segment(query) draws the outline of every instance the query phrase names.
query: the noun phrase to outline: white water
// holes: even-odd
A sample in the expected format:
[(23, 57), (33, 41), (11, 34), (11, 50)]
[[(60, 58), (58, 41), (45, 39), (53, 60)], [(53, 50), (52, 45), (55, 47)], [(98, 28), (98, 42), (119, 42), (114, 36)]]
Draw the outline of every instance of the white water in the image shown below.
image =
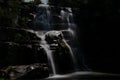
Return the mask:
[[(73, 18), (72, 9), (70, 8), (65, 8), (65, 10), (61, 10), (61, 15), (62, 19), (65, 23), (66, 24), (68, 25), (68, 28), (63, 30), (59, 30), (62, 31), (68, 31), (69, 32), (71, 37), (69, 38), (74, 38), (76, 34), (75, 31), (76, 30), (73, 30), (75, 26), (75, 24), (73, 20)], [(70, 53), (72, 57), (74, 63), (74, 67), (76, 64), (76, 60), (73, 52), (71, 48), (66, 42), (65, 40), (65, 42), (67, 45), (70, 51)], [(78, 70), (76, 68), (75, 66), (75, 70)]]
[(66, 45), (69, 49), (70, 52), (69, 52), (72, 58), (74, 69), (75, 70), (76, 70), (75, 67), (76, 62), (75, 57), (70, 46), (69, 46), (65, 40), (63, 40)]
[(75, 35), (75, 30), (72, 30), (76, 28), (76, 26), (74, 22), (73, 17), (72, 9), (70, 8), (66, 8), (66, 12), (65, 10), (61, 10), (61, 15), (62, 19), (65, 23), (66, 24), (68, 25), (68, 29), (65, 30), (67, 30), (72, 34), (73, 34), (74, 37)]
[(41, 3), (46, 4), (48, 4), (48, 0), (41, 0)]
[(49, 46), (45, 40), (45, 35), (40, 32), (42, 34), (39, 34), (38, 30), (36, 33), (37, 37), (41, 38), (40, 46), (46, 51), (47, 57), (50, 62), (51, 68), (52, 66), (53, 75), (57, 75), (56, 74), (55, 64), (53, 59), (54, 59), (51, 51)]

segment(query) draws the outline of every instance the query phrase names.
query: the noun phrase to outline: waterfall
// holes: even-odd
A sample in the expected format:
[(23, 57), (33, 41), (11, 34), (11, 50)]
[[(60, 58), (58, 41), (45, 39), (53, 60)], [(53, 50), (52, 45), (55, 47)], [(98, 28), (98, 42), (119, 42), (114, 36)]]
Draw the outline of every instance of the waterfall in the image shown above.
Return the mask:
[(36, 15), (33, 22), (34, 22), (34, 29), (37, 30), (51, 30), (50, 21), (50, 9), (49, 5), (45, 4), (47, 5), (43, 4), (39, 4), (37, 7), (37, 9), (35, 10), (38, 12), (34, 15)]
[(39, 31), (34, 32), (36, 33), (37, 37), (39, 37), (41, 39), (40, 44), (40, 45), (45, 51), (47, 55), (49, 61), (52, 68), (53, 75), (57, 74), (56, 73), (55, 64), (53, 58), (52, 52), (51, 52), (50, 48), (45, 39), (45, 35), (44, 34), (40, 32), (42, 34), (39, 34)]
[[(74, 41), (73, 39), (74, 42), (70, 41), (69, 45), (71, 45), (68, 47), (72, 48), (70, 49), (71, 51), (72, 59), (73, 59), (76, 72), (78, 70), (77, 67), (77, 61), (76, 61), (73, 49), (74, 48), (79, 46), (72, 46), (72, 45), (76, 44), (76, 26), (74, 22), (73, 17), (72, 9), (68, 7), (64, 7), (66, 8), (62, 8), (61, 11), (61, 15), (63, 22), (63, 23), (67, 25), (67, 29), (60, 30), (63, 32), (66, 31), (69, 33), (70, 33), (69, 36), (68, 40), (69, 38), (70, 40), (74, 38)], [(64, 35), (66, 35), (65, 33)]]
[[(35, 31), (36, 36), (40, 38), (41, 39), (40, 44), (40, 45), (44, 50), (45, 51), (48, 58), (48, 62), (50, 62), (50, 65), (52, 69), (52, 73), (53, 71), (52, 75), (60, 74), (61, 73), (60, 70), (62, 70), (61, 66), (62, 67), (64, 68), (66, 66), (68, 67), (64, 69), (66, 69), (70, 67), (72, 68), (68, 69), (69, 70), (74, 72), (75, 70), (75, 65), (74, 67), (75, 63), (75, 58), (71, 48), (68, 44), (64, 38), (62, 33), (60, 32), (62, 31), (49, 31), (44, 33), (40, 31)], [(66, 51), (61, 54), (61, 50), (60, 53), (54, 53), (54, 50), (56, 51), (56, 49), (53, 49), (49, 46), (51, 45), (54, 45), (56, 48), (56, 44), (58, 47), (62, 46), (60, 47), (64, 49), (62, 50)], [(68, 65), (64, 65), (66, 63), (62, 62), (62, 64), (61, 63), (60, 59), (61, 60), (66, 58), (67, 59), (68, 59), (67, 63), (69, 63), (69, 67)], [(48, 40), (51, 40), (52, 38), (52, 41), (55, 41), (51, 43), (50, 44)], [(57, 68), (58, 66), (56, 65), (57, 63), (60, 67), (59, 68), (59, 69)], [(54, 57), (57, 55), (58, 56), (62, 56), (60, 57), (56, 57), (58, 58)], [(58, 46), (59, 44), (60, 46)], [(64, 58), (62, 58), (63, 56)], [(60, 64), (62, 65), (60, 65), (59, 64)]]
[[(50, 65), (52, 69), (53, 75), (60, 74), (69, 73), (74, 72), (79, 70), (78, 67), (77, 59), (75, 54), (80, 54), (78, 44), (79, 46), (76, 34), (77, 27), (74, 22), (73, 16), (72, 9), (68, 7), (59, 7), (49, 6), (49, 5), (45, 3), (43, 4), (39, 4), (37, 7), (35, 17), (33, 23), (34, 21), (34, 29), (37, 33), (36, 34), (38, 37), (42, 39), (40, 43), (40, 46), (45, 50), (49, 61), (50, 61)], [(41, 33), (41, 31), (44, 31), (44, 33)], [(85, 62), (80, 61), (82, 62), (81, 64)]]

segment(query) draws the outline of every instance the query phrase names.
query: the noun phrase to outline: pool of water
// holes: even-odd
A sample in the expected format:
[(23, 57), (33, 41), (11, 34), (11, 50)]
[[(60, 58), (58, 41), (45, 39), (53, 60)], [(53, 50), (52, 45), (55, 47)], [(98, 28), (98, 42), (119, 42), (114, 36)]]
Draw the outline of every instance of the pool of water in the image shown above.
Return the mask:
[(64, 75), (56, 75), (43, 79), (37, 79), (40, 80), (120, 80), (120, 74), (113, 74), (107, 73), (93, 72), (76, 72), (72, 73)]

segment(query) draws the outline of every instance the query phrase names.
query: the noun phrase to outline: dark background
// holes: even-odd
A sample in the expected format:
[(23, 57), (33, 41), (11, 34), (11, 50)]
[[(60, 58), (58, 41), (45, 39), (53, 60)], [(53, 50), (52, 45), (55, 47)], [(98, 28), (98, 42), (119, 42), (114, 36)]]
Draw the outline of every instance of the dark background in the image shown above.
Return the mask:
[(50, 4), (52, 5), (59, 6), (68, 6), (73, 8), (74, 17), (76, 24), (77, 22), (78, 30), (77, 34), (79, 39), (81, 49), (85, 59), (85, 61), (88, 67), (94, 71), (106, 72), (115, 73), (120, 73), (120, 69), (119, 60), (120, 62), (119, 55), (119, 34), (119, 30), (120, 8), (120, 1), (116, 0), (75, 0), (50, 0)]
[(119, 3), (120, 3), (119, 1), (107, 0), (88, 0), (88, 1), (86, 4), (84, 3), (80, 5), (79, 10), (81, 10), (77, 13), (76, 20), (77, 24), (78, 22), (79, 32), (77, 33), (80, 33), (79, 40), (80, 38), (81, 47), (84, 54), (85, 58), (86, 61), (88, 66), (92, 69), (96, 71), (108, 72), (112, 73), (119, 73), (120, 71), (119, 66), (120, 68), (119, 61), (119, 47), (118, 49), (119, 43), (119, 30), (119, 17), (120, 19), (119, 12), (120, 8)]

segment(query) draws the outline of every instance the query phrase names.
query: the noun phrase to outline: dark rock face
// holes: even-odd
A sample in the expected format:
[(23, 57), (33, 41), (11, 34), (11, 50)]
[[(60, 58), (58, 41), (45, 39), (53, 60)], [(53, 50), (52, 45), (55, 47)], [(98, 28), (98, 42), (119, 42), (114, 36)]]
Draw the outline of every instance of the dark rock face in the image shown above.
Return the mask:
[[(3, 57), (6, 56), (5, 61), (7, 61), (7, 63), (16, 64), (16, 63), (18, 64), (25, 64), (23, 63), (29, 64), (29, 62), (33, 63), (35, 60), (36, 57), (37, 59), (36, 55), (38, 55), (40, 57), (39, 55), (42, 55), (43, 52), (43, 56), (45, 54), (44, 50), (40, 49), (39, 43), (40, 39), (41, 38), (39, 38), (33, 33), (32, 33), (22, 30), (6, 29), (7, 30), (3, 29), (5, 30), (0, 30), (1, 34), (3, 37), (6, 36), (4, 37), (6, 38), (1, 38), (0, 43), (1, 41), (0, 45), (1, 43), (0, 47), (1, 47), (0, 49), (2, 53), (1, 54), (1, 58), (5, 58)], [(38, 60), (41, 61), (45, 61), (43, 60)], [(19, 62), (17, 63), (17, 61), (21, 61)], [(45, 59), (45, 56), (44, 57)]]
[[(1, 75), (0, 76), (7, 77), (9, 77), (5, 75), (8, 75), (10, 76), (10, 74), (8, 71), (7, 74), (6, 73), (6, 71), (3, 71), (10, 66), (16, 66), (16, 68), (17, 68), (22, 65), (35, 66), (31, 64), (37, 63), (42, 64), (46, 64), (48, 67), (47, 63), (48, 64), (47, 56), (46, 56), (45, 52), (41, 47), (39, 43), (41, 39), (37, 37), (34, 33), (29, 32), (25, 30), (9, 29), (0, 29), (0, 35), (2, 35), (0, 39), (0, 71)], [(27, 78), (34, 74), (33, 78), (34, 78), (39, 75), (40, 78), (48, 76), (48, 70), (44, 70), (44, 65), (43, 68), (38, 68), (41, 66), (37, 65), (39, 67), (35, 67), (35, 68), (33, 71), (31, 68), (30, 72), (22, 72), (25, 77), (28, 76)], [(22, 69), (23, 68), (24, 70), (24, 67), (20, 68)], [(15, 74), (17, 74), (16, 72)], [(15, 76), (16, 78), (16, 75)]]

